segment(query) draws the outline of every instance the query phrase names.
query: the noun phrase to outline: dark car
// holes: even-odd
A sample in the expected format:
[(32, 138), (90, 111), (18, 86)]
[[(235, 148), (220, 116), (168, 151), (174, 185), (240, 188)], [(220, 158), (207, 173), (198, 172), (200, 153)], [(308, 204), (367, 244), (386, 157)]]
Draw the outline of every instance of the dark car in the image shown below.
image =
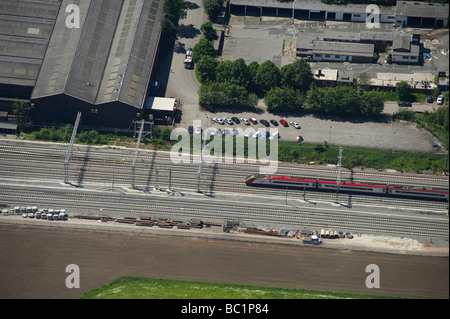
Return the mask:
[(188, 129), (189, 134), (193, 134), (193, 126), (189, 126)]
[(272, 119), (271, 121), (270, 119), (270, 123), (274, 125), (274, 126), (278, 126), (278, 122), (276, 120)]
[(427, 98), (427, 103), (433, 103), (433, 99), (431, 95), (428, 95)]
[(403, 107), (410, 107), (412, 106), (411, 102), (405, 101), (399, 101), (398, 104), (398, 106)]
[(262, 119), (261, 121), (260, 119), (260, 123), (266, 126), (266, 127), (270, 126), (269, 122), (265, 121), (267, 120)]
[(231, 120), (237, 124), (240, 124), (240, 120), (236, 117), (232, 117)]

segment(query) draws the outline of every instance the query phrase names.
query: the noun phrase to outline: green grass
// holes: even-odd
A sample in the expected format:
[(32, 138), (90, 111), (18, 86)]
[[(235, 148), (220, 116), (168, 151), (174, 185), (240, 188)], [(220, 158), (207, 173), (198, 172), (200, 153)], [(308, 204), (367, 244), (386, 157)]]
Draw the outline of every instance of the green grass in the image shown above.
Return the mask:
[[(422, 103), (424, 103), (426, 100), (426, 96), (428, 95), (421, 93), (410, 93), (408, 98), (404, 100), (411, 102)], [(385, 91), (384, 93), (383, 91), (383, 97), (385, 101), (393, 101), (397, 102), (400, 101), (399, 97), (397, 92), (389, 92)]]
[(289, 289), (270, 287), (259, 287), (242, 285), (209, 283), (205, 282), (195, 282), (155, 279), (132, 277), (122, 277), (104, 286), (86, 293), (79, 299), (347, 299), (351, 298), (358, 299), (378, 299), (393, 298), (388, 296), (383, 296), (367, 295), (344, 292), (331, 292), (315, 291), (299, 289)]

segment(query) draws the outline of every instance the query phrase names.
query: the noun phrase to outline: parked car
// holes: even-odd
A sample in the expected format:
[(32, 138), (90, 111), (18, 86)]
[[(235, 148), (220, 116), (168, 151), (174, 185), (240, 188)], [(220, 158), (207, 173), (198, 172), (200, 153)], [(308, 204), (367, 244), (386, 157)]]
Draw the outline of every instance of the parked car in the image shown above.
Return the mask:
[(269, 138), (271, 140), (275, 139), (279, 139), (280, 137), (279, 133), (277, 132), (273, 133)]
[(431, 95), (427, 95), (427, 100), (426, 98), (427, 102), (428, 103), (433, 103), (433, 99)]
[(235, 124), (234, 123), (230, 118), (225, 117), (223, 120), (225, 122), (231, 125)]
[(411, 107), (412, 105), (412, 103), (407, 101), (399, 101), (398, 104), (399, 107)]
[(214, 116), (213, 121), (219, 124), (224, 124), (224, 123), (223, 119), (215, 117)]
[(245, 118), (241, 118), (240, 120), (246, 125), (250, 125), (250, 124), (249, 120)]
[(257, 118), (252, 118), (254, 117), (250, 118), (249, 117), (249, 121), (254, 124), (257, 124), (258, 123), (256, 119)]
[(248, 138), (252, 136), (254, 133), (254, 131), (250, 130), (246, 132), (244, 136)]
[(202, 133), (202, 128), (199, 126), (198, 125), (195, 129), (195, 134), (197, 135)]
[(438, 105), (442, 105), (444, 101), (444, 96), (442, 95), (440, 95), (438, 96), (436, 101)]
[(302, 128), (300, 127), (299, 123), (295, 122), (296, 121), (291, 121), (290, 124), (297, 129), (298, 129)]
[(188, 129), (189, 134), (193, 134), (193, 126), (189, 126)]
[(278, 122), (276, 120), (272, 119), (271, 121), (270, 119), (270, 123), (275, 126), (278, 126)]
[(213, 136), (221, 134), (221, 130), (218, 128), (214, 128), (213, 130), (212, 128), (211, 135)]
[(254, 138), (258, 138), (261, 137), (261, 133), (258, 131), (254, 133), (252, 137)]
[(240, 120), (236, 117), (232, 117), (231, 120), (237, 124), (240, 124)]
[(259, 121), (261, 122), (260, 123), (266, 126), (266, 127), (270, 126), (269, 122), (263, 119)]
[(283, 119), (279, 119), (281, 120), (279, 121), (283, 126), (288, 127), (289, 126), (287, 121)]
[(304, 140), (302, 136), (300, 135), (295, 138), (295, 142), (302, 142)]

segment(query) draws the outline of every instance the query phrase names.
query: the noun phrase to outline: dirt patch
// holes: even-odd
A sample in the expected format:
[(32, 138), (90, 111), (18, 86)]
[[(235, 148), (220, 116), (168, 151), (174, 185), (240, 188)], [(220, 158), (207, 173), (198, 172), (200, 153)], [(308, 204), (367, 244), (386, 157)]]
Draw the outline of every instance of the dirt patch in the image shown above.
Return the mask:
[[(10, 225), (0, 225), (0, 248), (2, 252), (0, 280), (2, 286), (0, 298), (74, 298), (123, 276), (138, 276), (167, 279), (299, 288), (332, 291), (341, 290), (368, 294), (429, 296), (448, 298), (448, 257), (413, 256), (398, 254), (388, 254), (295, 245), (265, 244), (265, 243), (154, 235), (142, 233), (129, 233), (122, 231), (98, 231), (49, 227)], [(76, 264), (80, 267), (81, 289), (68, 289), (65, 285), (66, 276), (65, 269), (68, 264)], [(378, 264), (381, 275), (381, 287), (375, 290), (366, 288), (365, 280), (368, 275), (365, 271), (367, 264)]]

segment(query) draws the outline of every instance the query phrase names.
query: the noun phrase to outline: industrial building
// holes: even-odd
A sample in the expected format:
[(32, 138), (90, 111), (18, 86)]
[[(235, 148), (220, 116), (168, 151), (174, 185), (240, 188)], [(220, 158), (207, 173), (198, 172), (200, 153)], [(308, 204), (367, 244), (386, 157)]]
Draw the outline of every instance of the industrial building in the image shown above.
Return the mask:
[(415, 1), (397, 1), (395, 15), (395, 25), (398, 26), (419, 27), (424, 28), (448, 28), (449, 8), (449, 3), (443, 3), (419, 2)]
[[(317, 20), (321, 21), (325, 20), (336, 21), (359, 22), (365, 22), (371, 13), (366, 12), (367, 8), (367, 4), (351, 4), (345, 5), (327, 4), (319, 0), (305, 0), (289, 2), (280, 2), (276, 0), (229, 0), (229, 13), (236, 15), (261, 16), (269, 16), (290, 17), (302, 20)], [(444, 28), (448, 27), (449, 4), (409, 1), (397, 1), (396, 6), (379, 6), (379, 23), (395, 23), (396, 26), (404, 26), (438, 28)]]
[[(145, 118), (144, 105), (154, 64), (157, 58), (163, 15), (163, 0), (42, 0), (38, 1), (24, 0), (13, 1), (5, 0), (0, 3), (1, 28), (6, 30), (12, 24), (7, 34), (0, 37), (4, 44), (0, 46), (0, 86), (5, 93), (2, 97), (29, 99), (31, 103), (31, 117), (34, 125), (51, 125), (55, 123), (73, 123), (78, 112), (82, 111), (82, 125), (123, 128), (131, 125), (132, 121)], [(79, 27), (69, 26), (67, 20), (74, 11), (67, 10), (75, 5), (79, 10)], [(4, 48), (17, 51), (13, 58), (9, 57)]]

